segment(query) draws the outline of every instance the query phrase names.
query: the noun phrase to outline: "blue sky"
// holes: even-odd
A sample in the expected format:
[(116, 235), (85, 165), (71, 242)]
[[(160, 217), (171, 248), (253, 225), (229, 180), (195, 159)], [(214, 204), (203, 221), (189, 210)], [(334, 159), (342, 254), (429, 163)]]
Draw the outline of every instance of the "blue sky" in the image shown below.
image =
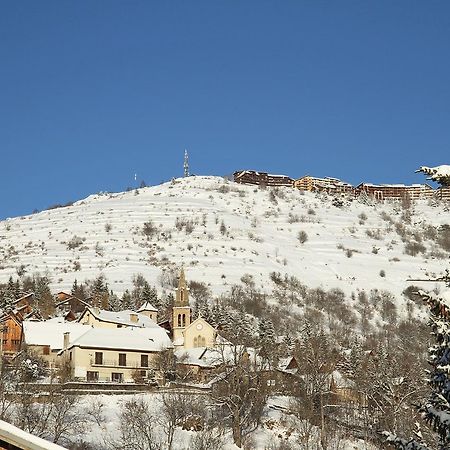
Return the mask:
[(446, 1), (267, 1), (263, 0), (191, 1), (34, 1), (4, 2), (0, 5), (0, 130), (1, 173), (0, 180), (0, 218), (14, 216), (77, 199), (99, 191), (119, 191), (133, 185), (134, 173), (151, 185), (181, 175), (184, 147), (189, 151), (193, 174), (224, 175), (244, 167), (298, 177), (307, 173), (320, 176), (336, 176), (351, 182), (424, 182), (424, 177), (413, 172), (420, 165), (450, 164), (450, 3)]

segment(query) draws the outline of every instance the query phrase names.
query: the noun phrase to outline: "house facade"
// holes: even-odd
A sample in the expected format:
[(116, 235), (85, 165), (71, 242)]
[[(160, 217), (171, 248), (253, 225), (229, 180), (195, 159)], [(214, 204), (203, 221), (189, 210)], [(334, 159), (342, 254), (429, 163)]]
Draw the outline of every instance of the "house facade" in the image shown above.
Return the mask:
[(149, 378), (158, 369), (155, 362), (159, 353), (172, 347), (171, 341), (165, 332), (157, 332), (153, 329), (133, 327), (120, 328), (122, 329), (102, 328), (93, 328), (72, 341), (70, 333), (64, 333), (64, 348), (59, 354), (67, 363), (70, 368), (70, 375), (72, 379), (83, 381), (122, 382), (133, 382), (137, 378)]

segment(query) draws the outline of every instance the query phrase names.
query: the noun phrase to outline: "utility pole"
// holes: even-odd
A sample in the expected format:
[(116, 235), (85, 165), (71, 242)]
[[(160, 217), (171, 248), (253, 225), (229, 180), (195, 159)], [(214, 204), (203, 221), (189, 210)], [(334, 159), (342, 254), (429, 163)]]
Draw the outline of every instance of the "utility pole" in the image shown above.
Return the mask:
[(184, 177), (188, 177), (189, 175), (189, 165), (188, 154), (187, 149), (185, 149), (184, 156)]

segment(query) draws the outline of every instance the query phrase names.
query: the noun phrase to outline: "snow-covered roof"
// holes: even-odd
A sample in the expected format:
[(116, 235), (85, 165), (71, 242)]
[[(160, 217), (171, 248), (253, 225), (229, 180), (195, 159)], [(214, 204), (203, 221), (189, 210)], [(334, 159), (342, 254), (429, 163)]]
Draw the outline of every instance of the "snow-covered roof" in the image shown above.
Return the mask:
[(57, 321), (53, 319), (51, 320), (38, 322), (26, 320), (23, 323), (23, 328), (24, 342), (28, 345), (33, 345), (50, 346), (50, 350), (59, 350), (63, 348), (64, 333), (69, 331), (71, 340), (74, 340), (92, 328), (90, 326), (72, 322)]
[(413, 184), (409, 185), (401, 184), (382, 184), (364, 183), (360, 183), (359, 187), (360, 186), (374, 187), (383, 188), (427, 188), (432, 189), (430, 185), (424, 184)]
[(137, 311), (139, 313), (145, 311), (147, 311), (158, 312), (157, 308), (154, 307), (151, 303), (147, 301), (147, 302), (142, 305)]
[(187, 349), (180, 348), (175, 350), (175, 354), (180, 363), (199, 366), (202, 367), (215, 367), (221, 365), (221, 364), (234, 365), (241, 356), (246, 353), (253, 359), (255, 355), (254, 349), (245, 348), (241, 346), (225, 345), (220, 345), (213, 348), (202, 347)]
[(355, 387), (355, 383), (351, 380), (345, 377), (340, 371), (336, 370), (334, 370), (331, 375), (334, 381), (336, 387), (341, 389), (346, 388), (353, 388)]
[(161, 351), (162, 349), (171, 348), (172, 344), (167, 334), (166, 330), (157, 326), (152, 328), (141, 328), (135, 327), (115, 329), (103, 328), (91, 328), (76, 339), (71, 341), (69, 348), (76, 347), (98, 348), (116, 350), (130, 350), (147, 352), (154, 351)]
[[(88, 311), (97, 319), (104, 322), (114, 323), (130, 327), (139, 327), (152, 328), (159, 327), (155, 322), (145, 315), (131, 310), (127, 310), (116, 312), (104, 310), (93, 308), (87, 308), (86, 312)], [(83, 313), (79, 320), (81, 321), (84, 315)], [(134, 317), (138, 320), (133, 320)]]

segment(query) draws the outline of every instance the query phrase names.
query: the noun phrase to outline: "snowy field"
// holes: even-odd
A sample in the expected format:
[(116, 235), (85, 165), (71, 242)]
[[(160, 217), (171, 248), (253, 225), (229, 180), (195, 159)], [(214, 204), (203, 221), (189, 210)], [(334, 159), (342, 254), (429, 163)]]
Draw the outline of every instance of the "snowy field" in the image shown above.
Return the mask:
[[(309, 287), (340, 288), (348, 294), (363, 289), (384, 289), (398, 296), (409, 284), (407, 278), (424, 278), (440, 273), (448, 261), (449, 253), (442, 252), (434, 241), (423, 240), (426, 251), (415, 256), (405, 254), (405, 244), (396, 230), (398, 222), (412, 233), (449, 222), (450, 214), (443, 204), (433, 205), (428, 201), (416, 202), (410, 210), (410, 224), (405, 219), (404, 210), (399, 203), (366, 205), (356, 200), (344, 202), (342, 207), (333, 206), (332, 198), (311, 193), (303, 194), (291, 188), (281, 188), (273, 195), (272, 190), (228, 182), (218, 177), (189, 177), (160, 185), (122, 193), (93, 195), (68, 207), (49, 210), (0, 222), (0, 281), (7, 281), (10, 275), (39, 273), (50, 275), (54, 291), (69, 290), (74, 280), (92, 279), (103, 273), (114, 292), (120, 294), (131, 285), (133, 275), (140, 273), (160, 290), (161, 273), (169, 268), (184, 265), (188, 280), (200, 281), (209, 285), (215, 295), (225, 291), (246, 273), (251, 274), (258, 288), (265, 290), (271, 287), (268, 276), (272, 272), (293, 275)], [(308, 239), (302, 244), (297, 237), (303, 230)], [(145, 223), (151, 223), (149, 235), (143, 233)]]
[[(305, 421), (301, 421), (289, 414), (282, 412), (283, 408), (288, 407), (289, 401), (288, 397), (277, 396), (269, 399), (261, 425), (250, 437), (251, 441), (247, 441), (248, 448), (256, 450), (268, 450), (279, 447), (284, 441), (295, 448), (319, 448), (319, 431), (317, 427), (312, 427)], [(133, 398), (142, 398), (149, 404), (150, 410), (154, 413), (155, 435), (155, 441), (164, 441), (166, 437), (164, 431), (158, 424), (158, 412), (161, 408), (161, 401), (160, 394), (140, 394), (135, 396), (125, 395), (109, 395), (85, 396), (81, 398), (80, 409), (92, 409), (93, 402), (102, 405), (100, 416), (102, 420), (99, 426), (94, 420), (84, 434), (79, 435), (79, 440), (96, 445), (100, 450), (111, 448), (121, 435), (119, 431), (120, 425), (119, 412), (123, 403)], [(335, 450), (377, 450), (375, 446), (361, 440), (353, 440), (347, 439), (343, 436), (337, 436), (328, 443), (328, 448)], [(191, 443), (197, 432), (184, 430), (177, 426), (174, 437), (173, 450), (188, 450), (192, 448)], [(233, 444), (232, 433), (228, 430), (221, 438), (221, 449), (226, 450), (238, 450), (237, 446)]]

